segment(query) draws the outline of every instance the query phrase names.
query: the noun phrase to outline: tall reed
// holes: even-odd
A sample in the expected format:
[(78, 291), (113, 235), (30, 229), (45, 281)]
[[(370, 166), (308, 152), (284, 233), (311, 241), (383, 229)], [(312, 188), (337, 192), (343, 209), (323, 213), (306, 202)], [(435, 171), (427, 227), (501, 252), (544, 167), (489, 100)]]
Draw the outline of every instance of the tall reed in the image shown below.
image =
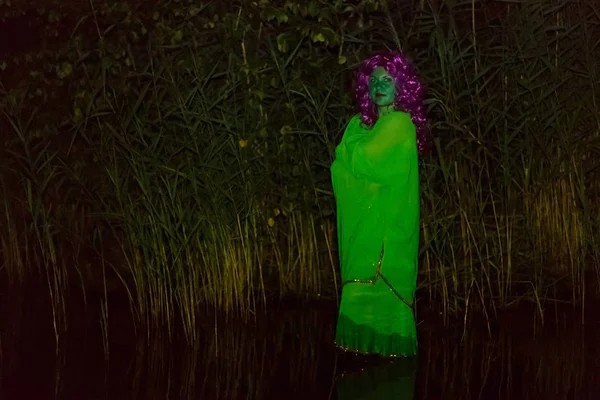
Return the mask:
[[(103, 134), (97, 157), (104, 160), (114, 196), (105, 198), (106, 210), (118, 219), (123, 231), (123, 244), (128, 253), (127, 264), (136, 298), (133, 304), (138, 317), (150, 324), (159, 323), (171, 328), (174, 315), (179, 314), (190, 338), (196, 324), (196, 311), (199, 305), (216, 308), (226, 313), (239, 312), (246, 316), (265, 304), (278, 285), (278, 294), (318, 295), (327, 290), (323, 282), (334, 266), (326, 267), (333, 259), (332, 251), (320, 246), (322, 242), (334, 243), (334, 234), (329, 220), (320, 222), (310, 214), (274, 203), (278, 194), (272, 194), (271, 167), (261, 155), (265, 150), (248, 130), (244, 104), (237, 100), (235, 89), (244, 78), (234, 76), (232, 71), (220, 72), (219, 63), (208, 69), (199, 56), (189, 55), (190, 71), (181, 71), (165, 52), (158, 55), (137, 78), (141, 83), (135, 105), (122, 111), (116, 118), (96, 121)], [(189, 81), (195, 82), (191, 88), (184, 85)], [(107, 99), (110, 108), (118, 108)]]
[[(476, 28), (475, 24), (461, 30), (456, 20), (448, 31), (432, 27), (429, 48), (422, 51), (422, 69), (430, 84), (433, 133), (436, 138), (436, 160), (424, 160), (422, 168), (423, 205), (424, 271), (430, 296), (440, 300), (445, 311), (465, 309), (470, 298), (485, 306), (509, 305), (525, 294), (541, 306), (545, 299), (552, 299), (557, 281), (568, 277), (574, 300), (583, 300), (584, 271), (598, 263), (588, 256), (597, 254), (593, 240), (598, 224), (598, 210), (592, 207), (591, 154), (597, 153), (600, 121), (593, 109), (599, 92), (590, 90), (598, 73), (597, 65), (585, 62), (599, 49), (580, 37), (582, 29), (589, 29), (595, 17), (583, 18), (580, 27), (565, 19), (567, 2), (562, 2), (548, 12), (542, 3), (528, 3), (508, 10), (505, 22), (495, 30)], [(423, 11), (433, 20), (446, 20), (432, 7)], [(587, 8), (569, 11), (572, 18), (586, 13)], [(569, 69), (574, 62), (585, 66), (581, 71)], [(426, 17), (419, 22), (426, 25)], [(410, 36), (403, 39), (410, 44)]]

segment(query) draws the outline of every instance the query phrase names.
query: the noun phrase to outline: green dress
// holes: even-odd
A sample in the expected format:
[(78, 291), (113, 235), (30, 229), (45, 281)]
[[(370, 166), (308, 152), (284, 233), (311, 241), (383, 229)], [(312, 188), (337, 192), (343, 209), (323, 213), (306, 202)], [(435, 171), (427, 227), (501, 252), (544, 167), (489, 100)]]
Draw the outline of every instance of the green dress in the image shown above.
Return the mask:
[(380, 117), (371, 129), (364, 126), (357, 114), (348, 124), (341, 143), (337, 146), (335, 160), (331, 167), (332, 180), (337, 208), (338, 247), (341, 267), (342, 293), (336, 331), (336, 345), (344, 350), (387, 356), (412, 356), (417, 354), (417, 336), (413, 308), (418, 262), (419, 228), (419, 201), (418, 156), (415, 126), (407, 113), (395, 111)]

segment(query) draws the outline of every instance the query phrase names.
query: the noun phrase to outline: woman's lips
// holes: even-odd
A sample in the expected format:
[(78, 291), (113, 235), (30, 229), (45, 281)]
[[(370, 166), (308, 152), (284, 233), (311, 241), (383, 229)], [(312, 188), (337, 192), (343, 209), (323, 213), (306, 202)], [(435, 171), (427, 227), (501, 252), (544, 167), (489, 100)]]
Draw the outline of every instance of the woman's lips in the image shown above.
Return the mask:
[(382, 97), (385, 95), (381, 93), (378, 93), (377, 92), (376, 97)]

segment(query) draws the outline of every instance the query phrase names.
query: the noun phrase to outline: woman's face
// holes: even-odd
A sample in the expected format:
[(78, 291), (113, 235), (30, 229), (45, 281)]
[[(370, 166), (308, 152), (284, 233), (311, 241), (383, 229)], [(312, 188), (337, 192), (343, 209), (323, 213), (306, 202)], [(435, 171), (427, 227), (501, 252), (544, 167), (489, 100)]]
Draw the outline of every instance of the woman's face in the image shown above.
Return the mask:
[(396, 86), (393, 77), (382, 67), (377, 67), (370, 76), (369, 83), (369, 93), (372, 100), (378, 107), (384, 107), (392, 105), (395, 99), (396, 91)]

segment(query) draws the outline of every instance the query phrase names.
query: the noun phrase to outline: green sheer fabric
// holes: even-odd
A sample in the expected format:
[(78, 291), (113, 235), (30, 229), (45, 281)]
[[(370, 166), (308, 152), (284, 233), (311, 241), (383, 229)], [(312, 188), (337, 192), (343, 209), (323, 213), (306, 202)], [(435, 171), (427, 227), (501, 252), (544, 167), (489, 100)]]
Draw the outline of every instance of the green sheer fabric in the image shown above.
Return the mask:
[(371, 130), (364, 126), (357, 115), (349, 122), (341, 142), (336, 149), (336, 157), (331, 167), (332, 181), (337, 205), (338, 227), (338, 248), (341, 265), (342, 293), (336, 332), (336, 345), (346, 350), (362, 353), (373, 353), (385, 356), (411, 356), (417, 354), (417, 337), (414, 316), (412, 309), (418, 268), (419, 212), (418, 156), (415, 126), (407, 113), (393, 111), (380, 117)]

